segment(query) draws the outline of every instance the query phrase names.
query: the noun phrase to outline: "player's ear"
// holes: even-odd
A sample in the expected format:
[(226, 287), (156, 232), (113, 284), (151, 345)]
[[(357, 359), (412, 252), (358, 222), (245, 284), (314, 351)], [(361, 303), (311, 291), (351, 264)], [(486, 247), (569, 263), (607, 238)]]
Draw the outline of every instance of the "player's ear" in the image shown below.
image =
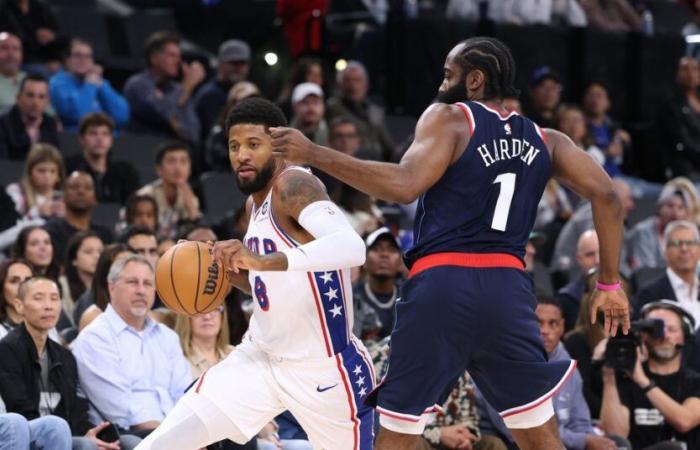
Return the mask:
[(477, 90), (482, 87), (485, 83), (486, 79), (485, 75), (483, 71), (479, 69), (474, 69), (469, 72), (465, 78), (466, 85), (467, 91), (473, 91)]

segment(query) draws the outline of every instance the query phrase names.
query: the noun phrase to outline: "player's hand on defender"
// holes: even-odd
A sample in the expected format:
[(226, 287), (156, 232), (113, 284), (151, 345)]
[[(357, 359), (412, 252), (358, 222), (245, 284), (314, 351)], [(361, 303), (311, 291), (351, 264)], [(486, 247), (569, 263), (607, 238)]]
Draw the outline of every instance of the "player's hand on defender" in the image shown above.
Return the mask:
[(273, 155), (281, 157), (294, 164), (307, 165), (313, 161), (314, 157), (315, 144), (309, 140), (306, 136), (297, 129), (282, 127), (269, 128), (271, 133)]
[(590, 309), (591, 323), (596, 324), (598, 310), (604, 313), (604, 330), (607, 335), (616, 336), (619, 327), (621, 326), (623, 333), (627, 334), (630, 327), (630, 321), (629, 302), (623, 289), (620, 288), (614, 291), (603, 291), (596, 289), (593, 294)]

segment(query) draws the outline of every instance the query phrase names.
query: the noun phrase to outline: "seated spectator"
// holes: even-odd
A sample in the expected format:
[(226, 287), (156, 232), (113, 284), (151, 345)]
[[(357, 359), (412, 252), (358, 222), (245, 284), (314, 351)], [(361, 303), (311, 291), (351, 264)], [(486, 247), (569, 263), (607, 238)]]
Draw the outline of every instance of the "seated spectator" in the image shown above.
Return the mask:
[(222, 305), (213, 311), (205, 314), (198, 314), (191, 316), (177, 315), (175, 327), (175, 331), (178, 335), (182, 349), (191, 369), (192, 379), (196, 379), (211, 367), (224, 359), (234, 348), (229, 342), (228, 320), (225, 307)]
[[(105, 311), (78, 335), (73, 344), (73, 352), (78, 364), (81, 386), (94, 405), (90, 410), (93, 417), (98, 408), (104, 418), (122, 429), (146, 432), (156, 428), (191, 383), (193, 376), (180, 347), (177, 335), (164, 325), (155, 322), (147, 316), (155, 297), (155, 278), (152, 265), (140, 255), (133, 255), (116, 260), (110, 269), (108, 277), (110, 302)], [(131, 402), (124, 402), (123, 398), (130, 398)]]
[(191, 160), (189, 150), (185, 144), (177, 142), (169, 142), (160, 146), (156, 153), (156, 169), (159, 179), (143, 187), (137, 191), (137, 195), (148, 195), (154, 199), (158, 207), (158, 221), (159, 227), (158, 234), (162, 237), (177, 237), (178, 226), (185, 222), (197, 221), (201, 216), (198, 199), (188, 182), (191, 172)]
[(61, 189), (63, 185), (65, 174), (63, 158), (56, 148), (51, 145), (39, 143), (32, 146), (27, 156), (21, 180), (7, 186), (6, 190), (14, 202), (16, 211), (23, 219), (46, 219), (63, 216), (65, 209)]
[[(55, 450), (72, 450), (72, 440), (69, 426), (65, 420), (55, 416), (42, 417), (29, 421), (19, 414), (2, 412), (0, 416), (0, 450), (48, 449)], [(3, 402), (0, 398), (0, 406)]]
[(19, 86), (26, 73), (21, 71), (22, 61), (22, 44), (19, 38), (12, 33), (4, 32), (0, 32), (0, 114), (6, 113), (14, 104), (19, 90)]
[(557, 292), (556, 297), (562, 310), (562, 315), (565, 321), (565, 332), (573, 329), (578, 316), (586, 285), (586, 280), (591, 271), (598, 268), (600, 252), (599, 251), (599, 242), (597, 234), (595, 230), (591, 229), (586, 231), (580, 236), (577, 244), (576, 263), (579, 269), (579, 276), (563, 287)]
[(32, 145), (39, 142), (48, 143), (58, 147), (58, 125), (55, 119), (46, 114), (46, 109), (49, 104), (48, 87), (47, 81), (43, 76), (30, 74), (21, 81), (15, 104), (8, 112), (0, 116), (0, 158), (4, 158), (16, 160), (24, 160)]
[(213, 229), (203, 224), (196, 224), (193, 226), (187, 228), (183, 234), (185, 239), (189, 241), (196, 241), (205, 243), (209, 241), (214, 242), (218, 240), (217, 236)]
[(700, 306), (699, 281), (696, 269), (700, 258), (700, 234), (696, 225), (688, 221), (680, 220), (671, 222), (665, 228), (663, 241), (664, 249), (664, 255), (667, 265), (665, 273), (657, 279), (652, 281), (635, 295), (633, 304), (634, 314), (639, 314), (646, 304), (661, 299), (666, 299), (675, 302), (696, 320), (696, 324), (700, 323)]
[(641, 31), (642, 27), (642, 20), (627, 0), (579, 0), (580, 3), (586, 15), (588, 22), (591, 27), (606, 31), (628, 32)]
[(555, 72), (548, 66), (541, 66), (533, 71), (531, 79), (530, 92), (531, 104), (528, 113), (529, 118), (541, 127), (551, 128), (555, 128), (555, 115), (561, 100), (562, 87), (559, 74)]
[(367, 150), (372, 155), (372, 159), (387, 161), (393, 160), (395, 150), (393, 141), (384, 121), (384, 109), (368, 98), (369, 80), (365, 67), (359, 61), (349, 61), (347, 67), (338, 74), (338, 83), (340, 87), (340, 95), (329, 99), (326, 108), (326, 116), (329, 121), (338, 116), (350, 116), (356, 121), (362, 141), (362, 148)]
[(203, 133), (202, 137), (206, 137), (226, 103), (230, 89), (237, 83), (247, 79), (250, 68), (251, 53), (249, 45), (243, 41), (235, 39), (225, 41), (219, 46), (217, 58), (216, 77), (202, 85), (198, 90), (193, 100), (196, 113), (199, 119)]
[(58, 286), (54, 281), (43, 277), (33, 277), (20, 284), (18, 296), (22, 305), (24, 323), (14, 329), (0, 343), (0, 393), (8, 411), (22, 414), (28, 420), (49, 415), (61, 417), (68, 422), (73, 436), (73, 449), (121, 448), (132, 450), (141, 439), (123, 434), (118, 442), (105, 442), (98, 439), (96, 435), (110, 424), (101, 420), (95, 425), (88, 420), (88, 401), (78, 396), (78, 374), (76, 362), (71, 352), (49, 338), (48, 333), (57, 324), (61, 309), (61, 301)]
[(128, 250), (133, 253), (141, 255), (151, 264), (154, 269), (158, 260), (158, 255), (157, 248), (158, 244), (155, 232), (145, 227), (137, 226), (133, 226), (126, 229), (124, 233), (120, 236), (119, 241), (127, 245)]
[[(145, 50), (147, 69), (130, 77), (124, 87), (124, 94), (130, 106), (131, 113), (129, 127), (133, 132), (153, 134), (182, 139), (192, 143), (198, 143), (202, 130), (191, 98), (195, 89), (205, 77), (205, 69), (199, 62), (183, 63), (181, 59), (180, 38), (168, 32), (155, 32), (145, 42)], [(176, 81), (181, 68), (183, 77), (181, 83)]]
[(228, 94), (225, 106), (221, 109), (218, 117), (215, 123), (209, 132), (205, 144), (205, 162), (209, 170), (229, 172), (231, 169), (228, 152), (228, 136), (225, 135), (224, 129), (224, 125), (227, 113), (237, 104), (243, 100), (251, 97), (260, 96), (260, 91), (256, 85), (247, 81), (240, 81), (231, 88)]
[(394, 308), (398, 295), (400, 284), (398, 279), (403, 265), (400, 244), (397, 238), (385, 226), (371, 233), (366, 239), (367, 257), (364, 267), (366, 274), (366, 280), (353, 286), (353, 292), (355, 313), (354, 334), (363, 340), (372, 339), (381, 339), (389, 335), (393, 328)]
[(60, 267), (57, 261), (55, 244), (46, 228), (39, 226), (30, 226), (25, 228), (20, 232), (11, 252), (13, 258), (23, 259), (31, 265), (32, 270), (35, 274), (45, 276), (57, 282), (60, 272)]
[(52, 105), (66, 130), (71, 131), (77, 131), (81, 120), (87, 113), (105, 113), (120, 127), (126, 124), (129, 118), (129, 106), (124, 97), (113, 88), (109, 82), (103, 78), (103, 68), (94, 62), (92, 45), (86, 40), (79, 38), (73, 38), (70, 42), (67, 55), (64, 60), (64, 68), (53, 75), (49, 83), (49, 91)]
[(289, 79), (276, 101), (277, 105), (281, 108), (287, 117), (291, 119), (292, 111), (291, 99), (294, 88), (299, 84), (307, 82), (314, 83), (323, 89), (324, 85), (324, 75), (323, 66), (321, 60), (313, 57), (304, 56), (296, 60), (289, 73)]
[(576, 145), (588, 153), (603, 167), (606, 161), (606, 156), (601, 149), (596, 146), (593, 138), (588, 131), (583, 111), (578, 106), (565, 104), (558, 107), (555, 117), (555, 124), (556, 128), (568, 136), (573, 142)]
[(603, 84), (595, 82), (588, 85), (584, 93), (583, 106), (586, 116), (588, 131), (596, 147), (602, 151), (605, 158), (604, 167), (610, 176), (620, 175), (624, 152), (631, 144), (631, 136), (611, 119), (608, 113), (610, 106), (610, 101), (607, 88)]
[(17, 295), (20, 284), (25, 280), (33, 276), (33, 270), (29, 264), (19, 259), (11, 259), (4, 262), (0, 265), (0, 340), (22, 322), (23, 318), (20, 305), (18, 304)]
[(336, 202), (358, 234), (365, 235), (375, 230), (379, 227), (382, 216), (381, 212), (377, 206), (375, 200), (365, 193), (361, 192), (346, 184), (342, 184), (338, 192), (339, 192)]
[(80, 231), (73, 235), (69, 240), (66, 247), (66, 263), (64, 269), (64, 274), (59, 279), (59, 283), (62, 293), (63, 311), (68, 318), (72, 318), (75, 307), (75, 301), (81, 297), (92, 284), (93, 279), (99, 258), (103, 250), (103, 243), (99, 236), (93, 231)]
[[(15, 203), (7, 193), (4, 187), (0, 184), (0, 211), (4, 211), (0, 216), (0, 252), (6, 252), (9, 248), (13, 246), (20, 232), (26, 227), (34, 225), (43, 225), (44, 219), (21, 219), (15, 208)], [(4, 260), (4, 253), (0, 253), (0, 260)]]
[(176, 241), (174, 239), (168, 238), (161, 238), (158, 242), (158, 254), (159, 258), (161, 256), (169, 250), (172, 246), (176, 245)]
[(103, 243), (111, 243), (113, 239), (112, 232), (107, 228), (92, 222), (92, 212), (97, 203), (93, 181), (88, 173), (75, 171), (71, 173), (66, 179), (64, 190), (65, 213), (63, 217), (53, 218), (47, 222), (46, 229), (51, 235), (55, 248), (56, 259), (62, 265), (65, 261), (65, 253), (66, 245), (71, 236), (79, 231), (92, 230), (99, 236)]
[[(572, 215), (572, 206), (565, 189), (554, 179), (549, 179), (542, 197), (538, 205), (536, 220), (533, 228), (537, 230), (543, 230), (549, 228), (551, 224), (556, 223), (564, 224)], [(549, 237), (556, 239), (550, 233)]]
[(19, 37), (23, 44), (26, 62), (33, 63), (35, 70), (40, 68), (45, 72), (49, 72), (48, 67), (41, 67), (38, 63), (48, 63), (52, 66), (57, 65), (65, 42), (58, 37), (58, 24), (50, 6), (41, 0), (7, 0), (0, 4), (0, 30), (8, 31)]
[(696, 59), (689, 57), (684, 57), (679, 60), (676, 79), (676, 88), (673, 95), (660, 111), (658, 119), (669, 167), (666, 176), (685, 176), (696, 182), (700, 181), (700, 62)]
[[(680, 348), (692, 338), (693, 320), (685, 311), (672, 302), (659, 301), (647, 304), (641, 315), (646, 319), (658, 319), (664, 321), (664, 338), (653, 338), (644, 334), (642, 348), (639, 352), (633, 369), (624, 373), (617, 373), (606, 365), (603, 369), (603, 396), (601, 412), (601, 427), (608, 431), (628, 438), (635, 449), (688, 449), (697, 447), (700, 430), (700, 374), (689, 369), (683, 361)], [(648, 355), (648, 359), (644, 360), (642, 355)]]
[(689, 219), (689, 211), (694, 208), (697, 192), (688, 191), (685, 185), (680, 185), (674, 179), (665, 185), (657, 200), (657, 213), (635, 225), (626, 237), (627, 257), (632, 271), (647, 267), (654, 268), (665, 267), (666, 263), (663, 256), (662, 249), (663, 235), (667, 224), (673, 221)]
[[(575, 262), (577, 244), (581, 234), (587, 230), (594, 228), (592, 208), (590, 202), (585, 202), (578, 207), (562, 229), (557, 238), (553, 254), (551, 260), (551, 268), (553, 272), (559, 272), (564, 273), (567, 280), (577, 276)], [(615, 189), (621, 200), (623, 211), (623, 215), (625, 219), (634, 208), (635, 204), (632, 196), (630, 187), (627, 182), (620, 178), (614, 178), (613, 182)], [(625, 249), (623, 249), (623, 256), (621, 259), (621, 269), (625, 274), (629, 271), (626, 262)]]
[(79, 141), (82, 148), (82, 154), (77, 154), (66, 158), (66, 166), (68, 174), (77, 171), (86, 172), (92, 177), (98, 201), (124, 204), (129, 197), (139, 186), (139, 174), (129, 161), (116, 161), (110, 156), (113, 143), (114, 122), (106, 115), (101, 113), (90, 113), (83, 117), (80, 122), (79, 135)]
[(128, 198), (125, 208), (120, 211), (120, 215), (124, 218), (119, 221), (115, 227), (118, 234), (124, 231), (129, 227), (134, 226), (144, 227), (152, 231), (157, 232), (159, 228), (158, 225), (158, 208), (154, 198), (148, 195), (138, 195), (135, 193)]
[(121, 243), (114, 243), (106, 246), (99, 257), (90, 288), (87, 290), (77, 299), (73, 313), (73, 321), (81, 330), (105, 310), (109, 302), (109, 295), (107, 277), (112, 263), (117, 259), (131, 254), (126, 245)]
[(310, 140), (316, 144), (324, 146), (328, 145), (328, 126), (324, 118), (325, 109), (323, 92), (320, 86), (314, 83), (308, 82), (299, 84), (295, 87), (291, 98), (293, 111), (294, 114), (290, 122), (290, 127), (298, 129)]
[[(574, 370), (570, 378), (565, 381), (561, 388), (553, 397), (553, 405), (559, 426), (559, 433), (563, 443), (567, 450), (582, 450), (592, 448), (603, 448), (614, 449), (618, 448), (615, 441), (606, 437), (598, 435), (592, 424), (590, 411), (583, 395), (583, 381), (578, 371)], [(554, 299), (540, 298), (536, 308), (536, 313), (542, 339), (549, 361), (572, 360), (561, 341), (564, 331), (564, 322), (563, 311), (560, 304)]]
[[(689, 0), (687, 1), (690, 13), (690, 21), (685, 25), (681, 31), (681, 34), (686, 37), (692, 35), (700, 34), (700, 0)], [(699, 61), (700, 61), (700, 44), (688, 42), (687, 47), (687, 55), (692, 57)]]

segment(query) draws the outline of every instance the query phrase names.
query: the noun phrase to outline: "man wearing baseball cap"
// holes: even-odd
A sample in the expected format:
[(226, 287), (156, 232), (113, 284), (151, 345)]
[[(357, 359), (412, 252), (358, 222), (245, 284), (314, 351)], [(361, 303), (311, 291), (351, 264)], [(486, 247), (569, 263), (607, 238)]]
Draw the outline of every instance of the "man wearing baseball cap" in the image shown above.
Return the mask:
[(553, 128), (555, 112), (560, 102), (562, 87), (559, 75), (548, 66), (542, 66), (532, 71), (530, 93), (532, 103), (530, 112), (527, 116), (541, 127)]
[(206, 136), (215, 122), (221, 110), (225, 105), (228, 92), (235, 83), (246, 80), (248, 76), (250, 68), (251, 53), (250, 46), (245, 42), (234, 38), (223, 42), (219, 47), (217, 58), (216, 77), (204, 84), (197, 93), (195, 100), (195, 108), (202, 126), (202, 133)]
[(325, 110), (323, 91), (319, 85), (309, 82), (298, 84), (293, 90), (291, 99), (292, 103), (293, 115), (290, 126), (299, 130), (308, 138), (316, 144), (326, 146), (328, 145), (328, 126), (324, 118)]

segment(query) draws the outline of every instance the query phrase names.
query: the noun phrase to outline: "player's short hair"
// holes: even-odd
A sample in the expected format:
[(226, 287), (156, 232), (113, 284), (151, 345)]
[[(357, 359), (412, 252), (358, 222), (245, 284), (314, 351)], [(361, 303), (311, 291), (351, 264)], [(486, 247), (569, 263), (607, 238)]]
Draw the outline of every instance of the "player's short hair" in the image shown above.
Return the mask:
[(462, 41), (463, 47), (455, 62), (461, 67), (465, 76), (472, 70), (478, 69), (485, 73), (487, 80), (485, 88), (486, 99), (509, 97), (519, 97), (519, 91), (515, 87), (515, 61), (508, 47), (498, 39), (487, 37), (474, 37)]
[(555, 307), (558, 308), (563, 318), (564, 314), (563, 308), (561, 302), (557, 299), (553, 297), (543, 296), (538, 296), (537, 299), (537, 305), (550, 305)]
[(238, 124), (249, 124), (262, 125), (266, 128), (287, 126), (287, 121), (285, 115), (279, 107), (270, 101), (260, 97), (254, 97), (243, 100), (230, 110), (226, 118), (225, 125), (226, 135), (227, 137), (231, 127)]

